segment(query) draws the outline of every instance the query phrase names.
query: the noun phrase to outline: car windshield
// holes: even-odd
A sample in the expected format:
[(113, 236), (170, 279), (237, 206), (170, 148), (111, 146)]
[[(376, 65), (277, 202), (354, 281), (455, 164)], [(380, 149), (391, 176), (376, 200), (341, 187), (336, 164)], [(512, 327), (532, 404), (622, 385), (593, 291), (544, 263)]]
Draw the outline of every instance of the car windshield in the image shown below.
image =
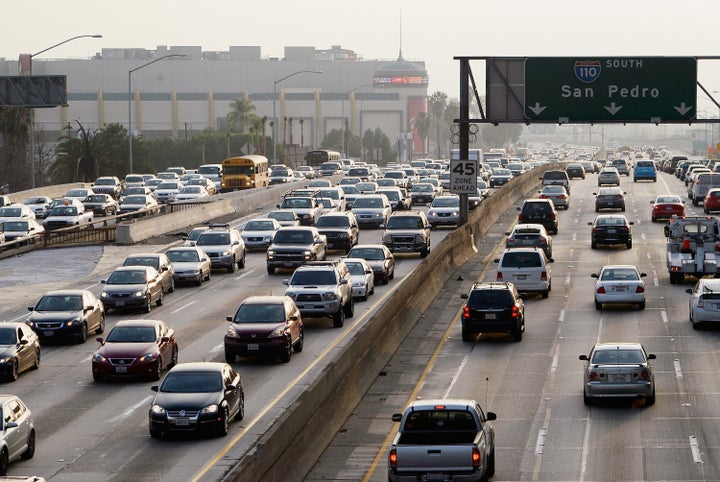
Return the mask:
[(345, 228), (350, 226), (350, 220), (345, 216), (321, 216), (316, 223), (316, 227), (341, 227)]
[(0, 217), (20, 217), (22, 212), (20, 208), (4, 207), (5, 208), (0, 208)]
[(443, 196), (435, 199), (432, 203), (430, 207), (459, 207), (459, 197), (446, 196), (448, 197)]
[(199, 253), (195, 250), (170, 250), (165, 253), (171, 262), (199, 262)]
[(221, 372), (193, 372), (171, 373), (167, 374), (160, 388), (160, 391), (172, 393), (201, 393), (220, 392), (223, 387)]
[(115, 185), (115, 181), (114, 180), (109, 178), (103, 179), (104, 178), (100, 178), (96, 180), (95, 185)]
[(272, 231), (276, 228), (272, 221), (249, 221), (246, 225), (244, 231)]
[(106, 342), (123, 343), (141, 343), (154, 342), (156, 339), (156, 334), (154, 326), (115, 326), (107, 336)]
[(495, 176), (508, 176), (512, 175), (511, 171), (507, 169), (500, 169), (496, 168), (492, 170), (492, 175)]
[(434, 191), (434, 187), (430, 184), (416, 184), (418, 185), (414, 185), (411, 189), (411, 192), (430, 192)]
[(84, 198), (88, 195), (88, 190), (82, 189), (71, 189), (73, 190), (69, 190), (66, 194), (65, 197), (69, 197)]
[(142, 177), (143, 176), (137, 175), (133, 176), (126, 176), (125, 181), (128, 183), (142, 183), (146, 180)]
[(596, 226), (626, 226), (627, 224), (626, 220), (621, 217), (605, 217), (596, 219)]
[(202, 234), (208, 230), (206, 229), (193, 229), (188, 235), (186, 239), (189, 240), (196, 240)]
[(677, 196), (661, 196), (656, 199), (656, 203), (669, 203), (680, 204), (681, 202), (680, 198)]
[(2, 232), (21, 231), (28, 231), (29, 227), (28, 226), (29, 223), (26, 221), (11, 221), (9, 222), (4, 222), (2, 228), (3, 226)]
[(180, 189), (179, 193), (184, 194), (190, 193), (193, 194), (200, 193), (202, 188), (200, 186), (196, 186), (192, 185), (194, 186), (185, 186)]
[(279, 221), (289, 221), (294, 220), (296, 219), (296, 215), (291, 211), (278, 211), (276, 212), (272, 212), (268, 214), (268, 218), (273, 218)]
[(336, 285), (337, 281), (333, 270), (300, 270), (295, 272), (290, 281), (290, 285), (300, 285), (304, 286), (313, 285)]
[(78, 208), (73, 206), (59, 206), (52, 208), (49, 214), (51, 216), (74, 216), (78, 214)]
[(134, 204), (145, 204), (146, 200), (145, 196), (128, 196), (123, 199), (123, 204), (133, 205)]
[(424, 224), (423, 219), (419, 217), (409, 216), (391, 216), (388, 221), (386, 228), (389, 229), (424, 229)]
[(284, 208), (294, 209), (297, 208), (312, 208), (314, 203), (312, 199), (308, 198), (285, 198), (282, 203), (281, 207)]
[(320, 193), (322, 197), (329, 198), (333, 200), (339, 200), (340, 195), (338, 191), (334, 189), (329, 189), (325, 190), (321, 190)]
[(346, 264), (348, 268), (351, 275), (364, 275), (365, 273), (365, 269), (363, 265), (361, 263), (357, 262), (347, 262), (346, 260)]
[(615, 268), (604, 270), (600, 279), (604, 281), (634, 281), (639, 280), (638, 274), (634, 269), (630, 268)]
[(17, 329), (13, 326), (7, 326), (3, 327), (0, 327), (0, 345), (6, 346), (13, 345), (17, 345)]
[(615, 365), (622, 364), (642, 364), (646, 362), (645, 357), (641, 350), (633, 349), (624, 349), (618, 348), (616, 349), (610, 349), (596, 350), (593, 354), (591, 361), (592, 364), (611, 364)]
[(280, 230), (282, 231), (277, 231), (273, 239), (273, 243), (280, 244), (311, 244), (313, 241), (313, 234), (308, 231), (288, 230), (284, 231)]
[(101, 203), (105, 202), (106, 198), (104, 195), (99, 195), (95, 194), (97, 195), (91, 195), (87, 197), (85, 201), (88, 202), (97, 203)]
[(353, 257), (362, 258), (366, 260), (384, 260), (384, 254), (382, 250), (378, 248), (352, 248), (346, 257)]
[(344, 184), (343, 189), (346, 195), (349, 194), (359, 194), (360, 192), (356, 185), (345, 185)]
[(150, 266), (159, 269), (159, 258), (155, 257), (150, 257), (132, 256), (134, 257), (129, 257), (124, 261), (123, 266)]
[(233, 318), (233, 322), (238, 323), (279, 323), (285, 321), (285, 314), (283, 305), (278, 303), (266, 304), (253, 303), (247, 304), (241, 304)]
[(230, 233), (218, 233), (206, 232), (201, 234), (196, 243), (199, 246), (211, 246), (230, 245)]
[(115, 271), (107, 278), (106, 284), (146, 284), (146, 272), (143, 270), (118, 270), (120, 271)]
[(353, 209), (357, 208), (361, 209), (362, 208), (384, 208), (383, 203), (381, 199), (373, 197), (367, 198), (360, 197), (354, 202)]
[(43, 296), (37, 304), (35, 308), (36, 311), (77, 311), (82, 309), (83, 305), (81, 296), (77, 295), (52, 295), (48, 296)]
[(47, 199), (43, 197), (33, 197), (26, 199), (23, 203), (27, 205), (36, 204), (45, 204), (47, 203)]
[(542, 191), (546, 194), (564, 194), (565, 190), (563, 186), (557, 185), (553, 185), (555, 186), (545, 186)]
[(159, 184), (157, 188), (159, 190), (178, 190), (179, 188), (179, 184), (175, 182), (169, 182), (171, 183), (164, 182), (160, 184)]

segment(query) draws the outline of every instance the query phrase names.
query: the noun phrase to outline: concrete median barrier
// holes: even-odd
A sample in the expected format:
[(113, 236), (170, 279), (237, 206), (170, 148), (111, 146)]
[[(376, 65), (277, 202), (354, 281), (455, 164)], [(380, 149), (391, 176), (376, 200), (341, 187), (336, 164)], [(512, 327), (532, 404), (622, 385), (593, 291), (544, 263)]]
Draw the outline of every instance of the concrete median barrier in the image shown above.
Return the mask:
[(411, 330), (420, 316), (430, 305), (457, 268), (475, 255), (477, 243), (502, 213), (536, 190), (543, 172), (558, 166), (547, 165), (533, 170), (529, 176), (520, 176), (497, 191), (472, 212), (468, 223), (449, 234), (412, 273), (402, 280), (396, 290), (371, 319), (367, 320), (349, 340), (345, 342), (337, 355), (310, 383), (308, 387), (271, 426), (260, 438), (255, 448), (243, 457), (238, 464), (231, 468), (224, 480), (230, 481), (287, 480), (300, 480), (306, 475)]

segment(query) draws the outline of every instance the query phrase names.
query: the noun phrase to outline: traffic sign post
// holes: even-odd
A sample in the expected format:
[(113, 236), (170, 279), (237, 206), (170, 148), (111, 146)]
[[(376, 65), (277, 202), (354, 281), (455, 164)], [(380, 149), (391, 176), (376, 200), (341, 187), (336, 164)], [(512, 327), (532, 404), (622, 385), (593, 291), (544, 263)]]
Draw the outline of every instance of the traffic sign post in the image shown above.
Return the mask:
[(477, 193), (477, 176), (478, 168), (477, 161), (471, 160), (450, 160), (450, 192), (454, 194), (467, 194), (471, 195)]
[(576, 122), (627, 122), (643, 121), (653, 123), (672, 121), (695, 120), (696, 113), (697, 60), (692, 57), (607, 57), (583, 58), (561, 57), (554, 58), (530, 57), (525, 60), (524, 70), (525, 80), (525, 99), (524, 111), (526, 120), (553, 121), (561, 123)]

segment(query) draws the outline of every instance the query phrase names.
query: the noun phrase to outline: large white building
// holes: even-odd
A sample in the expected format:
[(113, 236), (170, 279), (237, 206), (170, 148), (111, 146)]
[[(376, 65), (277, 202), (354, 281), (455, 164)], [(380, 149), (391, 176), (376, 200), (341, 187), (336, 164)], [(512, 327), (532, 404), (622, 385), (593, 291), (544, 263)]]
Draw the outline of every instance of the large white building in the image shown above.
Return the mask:
[[(222, 128), (233, 100), (242, 96), (252, 101), (258, 116), (267, 116), (267, 135), (271, 136), (270, 122), (275, 111), (277, 143), (283, 143), (282, 118), (294, 120), (286, 124), (285, 141), (301, 147), (318, 148), (326, 133), (342, 127), (343, 118), (351, 132), (358, 136), (366, 130), (379, 128), (394, 142), (403, 139), (399, 155), (403, 160), (423, 150), (418, 134), (412, 135), (412, 119), (420, 111), (426, 112), (428, 78), (423, 61), (405, 61), (401, 54), (396, 61), (364, 60), (352, 51), (335, 46), (327, 50), (318, 50), (313, 47), (286, 47), (284, 59), (263, 57), (260, 46), (235, 46), (226, 51), (204, 51), (198, 46), (161, 46), (154, 50), (136, 49), (104, 49), (92, 59), (32, 59), (32, 75), (66, 75), (68, 106), (59, 108), (35, 109), (36, 130), (41, 138), (52, 141), (71, 122), (76, 120), (90, 130), (115, 122), (127, 127), (130, 121), (132, 133), (146, 137), (171, 136), (177, 138), (194, 135), (205, 129)], [(0, 59), (0, 76), (20, 75), (18, 61)]]

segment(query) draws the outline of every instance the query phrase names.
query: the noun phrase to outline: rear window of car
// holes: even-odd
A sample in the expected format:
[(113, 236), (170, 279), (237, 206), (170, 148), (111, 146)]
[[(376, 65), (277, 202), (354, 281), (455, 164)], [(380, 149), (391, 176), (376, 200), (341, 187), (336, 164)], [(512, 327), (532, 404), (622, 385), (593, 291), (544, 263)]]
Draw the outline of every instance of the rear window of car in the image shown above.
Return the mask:
[(651, 161), (636, 161), (636, 169), (637, 167), (650, 168), (654, 168), (654, 163)]
[(551, 212), (552, 208), (549, 202), (548, 203), (544, 202), (527, 202), (523, 205), (522, 212), (526, 214)]
[(596, 364), (636, 364), (645, 363), (645, 358), (642, 352), (638, 350), (618, 349), (613, 349), (609, 350), (594, 351), (591, 363)]
[(522, 268), (531, 268), (542, 267), (542, 262), (538, 252), (529, 252), (524, 251), (520, 252), (509, 251), (503, 256), (500, 265), (501, 267)]
[(515, 303), (512, 295), (508, 290), (486, 289), (479, 289), (471, 291), (467, 304), (470, 309), (479, 309), (483, 308), (488, 309), (509, 307)]

